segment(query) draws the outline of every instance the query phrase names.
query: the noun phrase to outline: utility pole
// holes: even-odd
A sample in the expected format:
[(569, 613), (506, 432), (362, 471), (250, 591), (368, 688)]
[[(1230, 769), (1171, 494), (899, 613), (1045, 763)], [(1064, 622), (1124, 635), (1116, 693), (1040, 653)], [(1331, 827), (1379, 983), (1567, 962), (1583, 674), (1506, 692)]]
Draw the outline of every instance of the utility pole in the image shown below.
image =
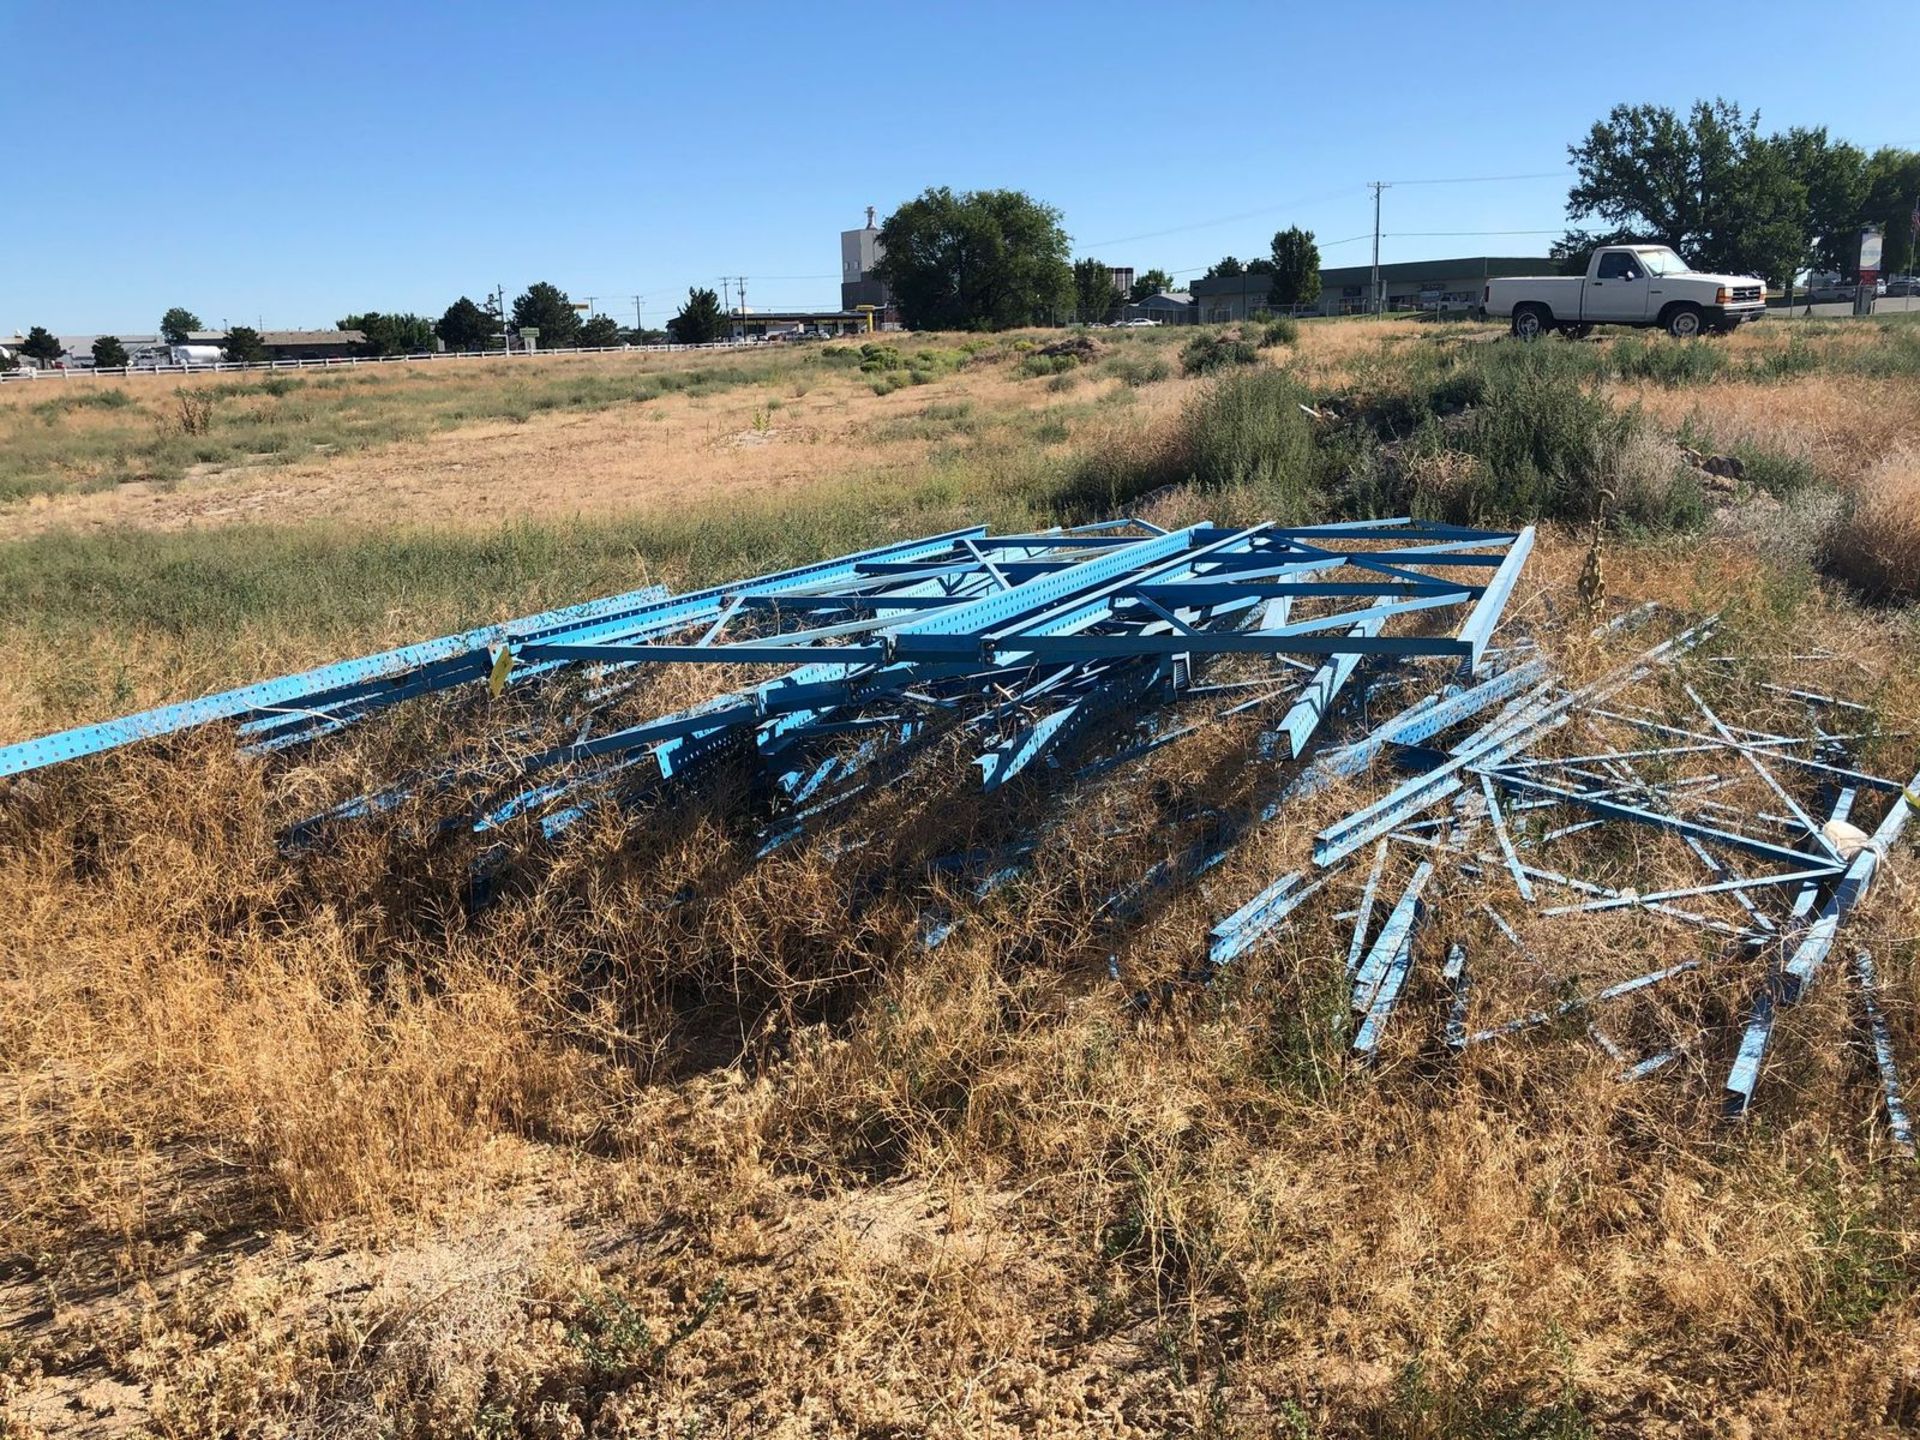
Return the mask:
[(1380, 265), (1381, 211), (1381, 194), (1389, 182), (1368, 182), (1373, 191), (1375, 212), (1373, 234), (1371, 285), (1368, 308), (1377, 315), (1382, 308)]
[(644, 329), (642, 318), (641, 307), (643, 296), (636, 294), (630, 297), (635, 309), (635, 335), (639, 335)]
[(747, 276), (721, 276), (724, 301), (727, 291), (727, 286), (731, 281), (733, 298), (728, 307), (731, 314), (737, 315), (740, 336), (744, 337), (746, 333), (746, 308), (745, 304)]

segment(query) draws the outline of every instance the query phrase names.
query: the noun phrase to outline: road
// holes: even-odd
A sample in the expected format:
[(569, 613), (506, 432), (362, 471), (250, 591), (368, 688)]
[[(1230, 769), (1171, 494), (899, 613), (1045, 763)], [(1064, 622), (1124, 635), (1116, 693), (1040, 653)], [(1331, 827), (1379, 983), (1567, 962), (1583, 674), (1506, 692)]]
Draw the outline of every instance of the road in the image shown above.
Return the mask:
[[(1808, 306), (1798, 302), (1791, 309), (1791, 318), (1803, 318), (1810, 307), (1814, 318), (1848, 317), (1853, 314), (1852, 301), (1841, 301)], [(1882, 315), (1920, 312), (1920, 296), (1909, 295), (1900, 297), (1879, 297), (1875, 304), (1875, 315)], [(1789, 312), (1784, 306), (1769, 309), (1769, 319), (1789, 319)]]

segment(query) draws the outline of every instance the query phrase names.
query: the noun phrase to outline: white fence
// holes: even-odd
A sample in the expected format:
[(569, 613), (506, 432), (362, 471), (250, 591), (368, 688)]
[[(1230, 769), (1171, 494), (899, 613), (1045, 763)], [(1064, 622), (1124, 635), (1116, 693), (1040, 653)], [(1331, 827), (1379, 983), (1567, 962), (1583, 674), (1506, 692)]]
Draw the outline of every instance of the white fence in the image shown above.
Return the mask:
[(273, 360), (247, 363), (222, 361), (206, 364), (36, 369), (23, 362), (19, 369), (0, 372), (0, 383), (154, 374), (179, 376), (214, 373), (299, 370), (413, 363), (440, 363), (467, 360), (509, 360), (516, 363), (557, 356), (616, 353), (653, 353), (756, 348), (768, 342), (757, 338), (720, 340), (688, 345), (669, 343), (506, 352), (432, 352), (403, 355)]

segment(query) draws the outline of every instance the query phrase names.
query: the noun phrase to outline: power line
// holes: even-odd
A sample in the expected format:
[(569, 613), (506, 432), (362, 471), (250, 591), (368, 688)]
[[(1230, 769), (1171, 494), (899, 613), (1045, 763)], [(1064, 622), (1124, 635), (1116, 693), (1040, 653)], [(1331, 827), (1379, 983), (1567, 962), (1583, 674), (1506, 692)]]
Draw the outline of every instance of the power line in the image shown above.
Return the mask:
[(1357, 193), (1365, 187), (1354, 186), (1316, 196), (1287, 200), (1246, 212), (1193, 223), (1155, 232), (1151, 232), (1087, 243), (1083, 248), (1089, 250), (1220, 226), (1277, 212), (1345, 197)]
[(1563, 171), (1491, 176), (1457, 177), (1443, 177), (1424, 179), (1405, 179), (1381, 183), (1391, 186), (1489, 183), (1552, 178), (1562, 179), (1566, 177)]
[(1500, 175), (1422, 178), (1377, 182), (1274, 203), (1255, 210), (1213, 218), (1163, 230), (1088, 242), (1079, 248), (1091, 250), (1217, 227), (1274, 213), (1343, 198), (1370, 189), (1374, 183), (1386, 186), (1494, 183), (1566, 177), (1563, 171)]
[(1557, 235), (1564, 232), (1558, 229), (1510, 229), (1504, 230), (1401, 232), (1385, 232), (1384, 238), (1414, 238), (1469, 237), (1512, 235)]

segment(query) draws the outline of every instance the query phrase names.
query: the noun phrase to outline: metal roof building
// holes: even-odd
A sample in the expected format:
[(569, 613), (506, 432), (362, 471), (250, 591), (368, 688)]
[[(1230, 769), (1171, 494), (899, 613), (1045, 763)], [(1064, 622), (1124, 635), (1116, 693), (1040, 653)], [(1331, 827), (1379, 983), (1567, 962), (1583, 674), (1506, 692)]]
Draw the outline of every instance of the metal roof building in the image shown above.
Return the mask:
[[(1555, 263), (1545, 257), (1472, 256), (1382, 264), (1379, 270), (1385, 310), (1436, 309), (1469, 309), (1478, 304), (1485, 280), (1495, 277), (1555, 273)], [(1209, 322), (1240, 320), (1258, 310), (1274, 308), (1269, 303), (1270, 276), (1244, 275), (1194, 281), (1190, 287), (1201, 320)], [(1373, 267), (1360, 265), (1321, 269), (1321, 295), (1313, 305), (1300, 307), (1299, 313), (1325, 315), (1360, 313), (1367, 309)]]

